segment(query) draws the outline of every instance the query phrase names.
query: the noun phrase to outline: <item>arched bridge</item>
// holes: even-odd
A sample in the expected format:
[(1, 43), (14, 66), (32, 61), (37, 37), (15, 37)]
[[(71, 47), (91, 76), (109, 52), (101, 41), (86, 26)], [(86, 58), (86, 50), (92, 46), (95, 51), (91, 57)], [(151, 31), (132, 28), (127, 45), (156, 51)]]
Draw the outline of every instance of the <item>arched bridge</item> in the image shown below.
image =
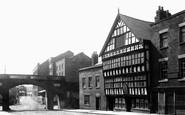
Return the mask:
[(67, 84), (65, 80), (64, 76), (58, 76), (40, 75), (32, 75), (14, 74), (0, 74), (0, 93), (2, 96), (2, 102), (3, 110), (6, 111), (10, 110), (9, 105), (9, 89), (10, 89), (18, 85), (26, 84), (30, 84), (35, 85), (41, 87), (45, 89), (47, 93), (47, 109), (53, 110), (53, 101), (54, 95), (59, 94), (57, 95), (62, 95), (62, 98), (66, 98), (66, 88)]

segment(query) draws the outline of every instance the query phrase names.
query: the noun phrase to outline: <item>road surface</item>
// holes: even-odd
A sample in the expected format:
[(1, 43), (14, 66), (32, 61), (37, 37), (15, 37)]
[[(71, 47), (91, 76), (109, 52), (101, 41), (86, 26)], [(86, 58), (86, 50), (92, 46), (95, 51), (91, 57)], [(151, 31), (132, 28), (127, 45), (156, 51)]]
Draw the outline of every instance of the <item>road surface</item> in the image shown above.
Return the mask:
[(9, 107), (11, 108), (9, 109), (18, 111), (25, 110), (45, 110), (45, 105), (42, 105), (36, 101), (38, 99), (35, 97), (27, 96), (24, 96), (20, 97), (20, 105), (15, 105)]
[[(141, 113), (127, 112), (121, 111), (123, 112), (108, 111), (92, 110), (78, 109), (74, 109), (68, 110), (70, 109), (56, 110), (51, 110), (53, 111), (46, 110), (44, 105), (42, 105), (36, 101), (37, 99), (37, 98), (25, 96), (20, 98), (20, 105), (16, 105), (12, 106), (9, 107), (13, 110), (8, 112), (2, 111), (0, 111), (0, 115), (89, 115), (87, 114), (92, 115), (149, 115), (147, 114)], [(156, 114), (149, 114), (152, 115), (158, 115)]]

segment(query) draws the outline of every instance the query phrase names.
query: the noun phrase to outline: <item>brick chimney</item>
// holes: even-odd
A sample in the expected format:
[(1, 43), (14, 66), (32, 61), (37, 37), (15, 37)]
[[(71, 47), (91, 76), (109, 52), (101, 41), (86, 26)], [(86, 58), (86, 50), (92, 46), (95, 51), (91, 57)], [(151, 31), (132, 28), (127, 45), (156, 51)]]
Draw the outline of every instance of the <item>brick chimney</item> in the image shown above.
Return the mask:
[(92, 59), (92, 66), (98, 63), (98, 56), (97, 52), (93, 52), (91, 57)]
[(157, 22), (166, 18), (170, 17), (171, 16), (171, 12), (170, 14), (168, 10), (165, 11), (163, 8), (164, 7), (159, 6), (158, 10), (156, 12), (155, 22)]

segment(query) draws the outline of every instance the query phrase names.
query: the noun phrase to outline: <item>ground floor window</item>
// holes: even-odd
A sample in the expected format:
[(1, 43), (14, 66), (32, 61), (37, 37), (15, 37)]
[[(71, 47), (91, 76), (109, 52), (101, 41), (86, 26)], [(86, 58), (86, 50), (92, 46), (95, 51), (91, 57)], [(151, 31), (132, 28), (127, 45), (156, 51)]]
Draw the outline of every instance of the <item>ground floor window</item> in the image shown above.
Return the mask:
[(86, 106), (90, 106), (90, 95), (84, 95), (84, 105)]
[(185, 110), (185, 93), (179, 92), (177, 93), (176, 94), (176, 103), (175, 106), (176, 104), (176, 109), (181, 110)]
[(125, 99), (123, 98), (115, 98), (115, 109), (121, 108), (119, 109), (125, 109)]
[(142, 98), (134, 98), (136, 99), (132, 99), (132, 108), (143, 109), (148, 109), (148, 99)]

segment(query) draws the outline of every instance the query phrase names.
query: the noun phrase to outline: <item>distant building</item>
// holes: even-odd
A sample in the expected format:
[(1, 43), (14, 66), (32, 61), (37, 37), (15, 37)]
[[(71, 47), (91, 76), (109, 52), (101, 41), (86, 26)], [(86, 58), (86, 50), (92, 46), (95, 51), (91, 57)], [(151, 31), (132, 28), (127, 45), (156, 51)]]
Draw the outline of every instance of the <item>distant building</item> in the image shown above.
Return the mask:
[(83, 109), (101, 110), (106, 110), (106, 99), (104, 89), (104, 80), (102, 72), (102, 63), (97, 63), (98, 61), (98, 57), (97, 53), (93, 53), (92, 58), (92, 63), (93, 65), (89, 67), (83, 68), (82, 67), (79, 71), (79, 87), (80, 91), (79, 95), (80, 101), (80, 108)]
[(83, 52), (76, 55), (72, 54), (74, 53), (70, 51), (68, 51), (55, 57), (50, 58), (50, 59), (43, 63), (44, 66), (36, 67), (36, 68), (34, 72), (35, 75), (37, 71), (39, 75), (40, 74), (43, 75), (43, 73), (49, 73), (44, 75), (64, 76), (69, 85), (70, 84), (67, 90), (67, 95), (66, 93), (68, 100), (66, 104), (65, 102), (65, 107), (70, 108), (79, 108), (79, 69), (81, 68), (90, 66), (92, 61), (91, 62), (91, 58), (84, 54)]

